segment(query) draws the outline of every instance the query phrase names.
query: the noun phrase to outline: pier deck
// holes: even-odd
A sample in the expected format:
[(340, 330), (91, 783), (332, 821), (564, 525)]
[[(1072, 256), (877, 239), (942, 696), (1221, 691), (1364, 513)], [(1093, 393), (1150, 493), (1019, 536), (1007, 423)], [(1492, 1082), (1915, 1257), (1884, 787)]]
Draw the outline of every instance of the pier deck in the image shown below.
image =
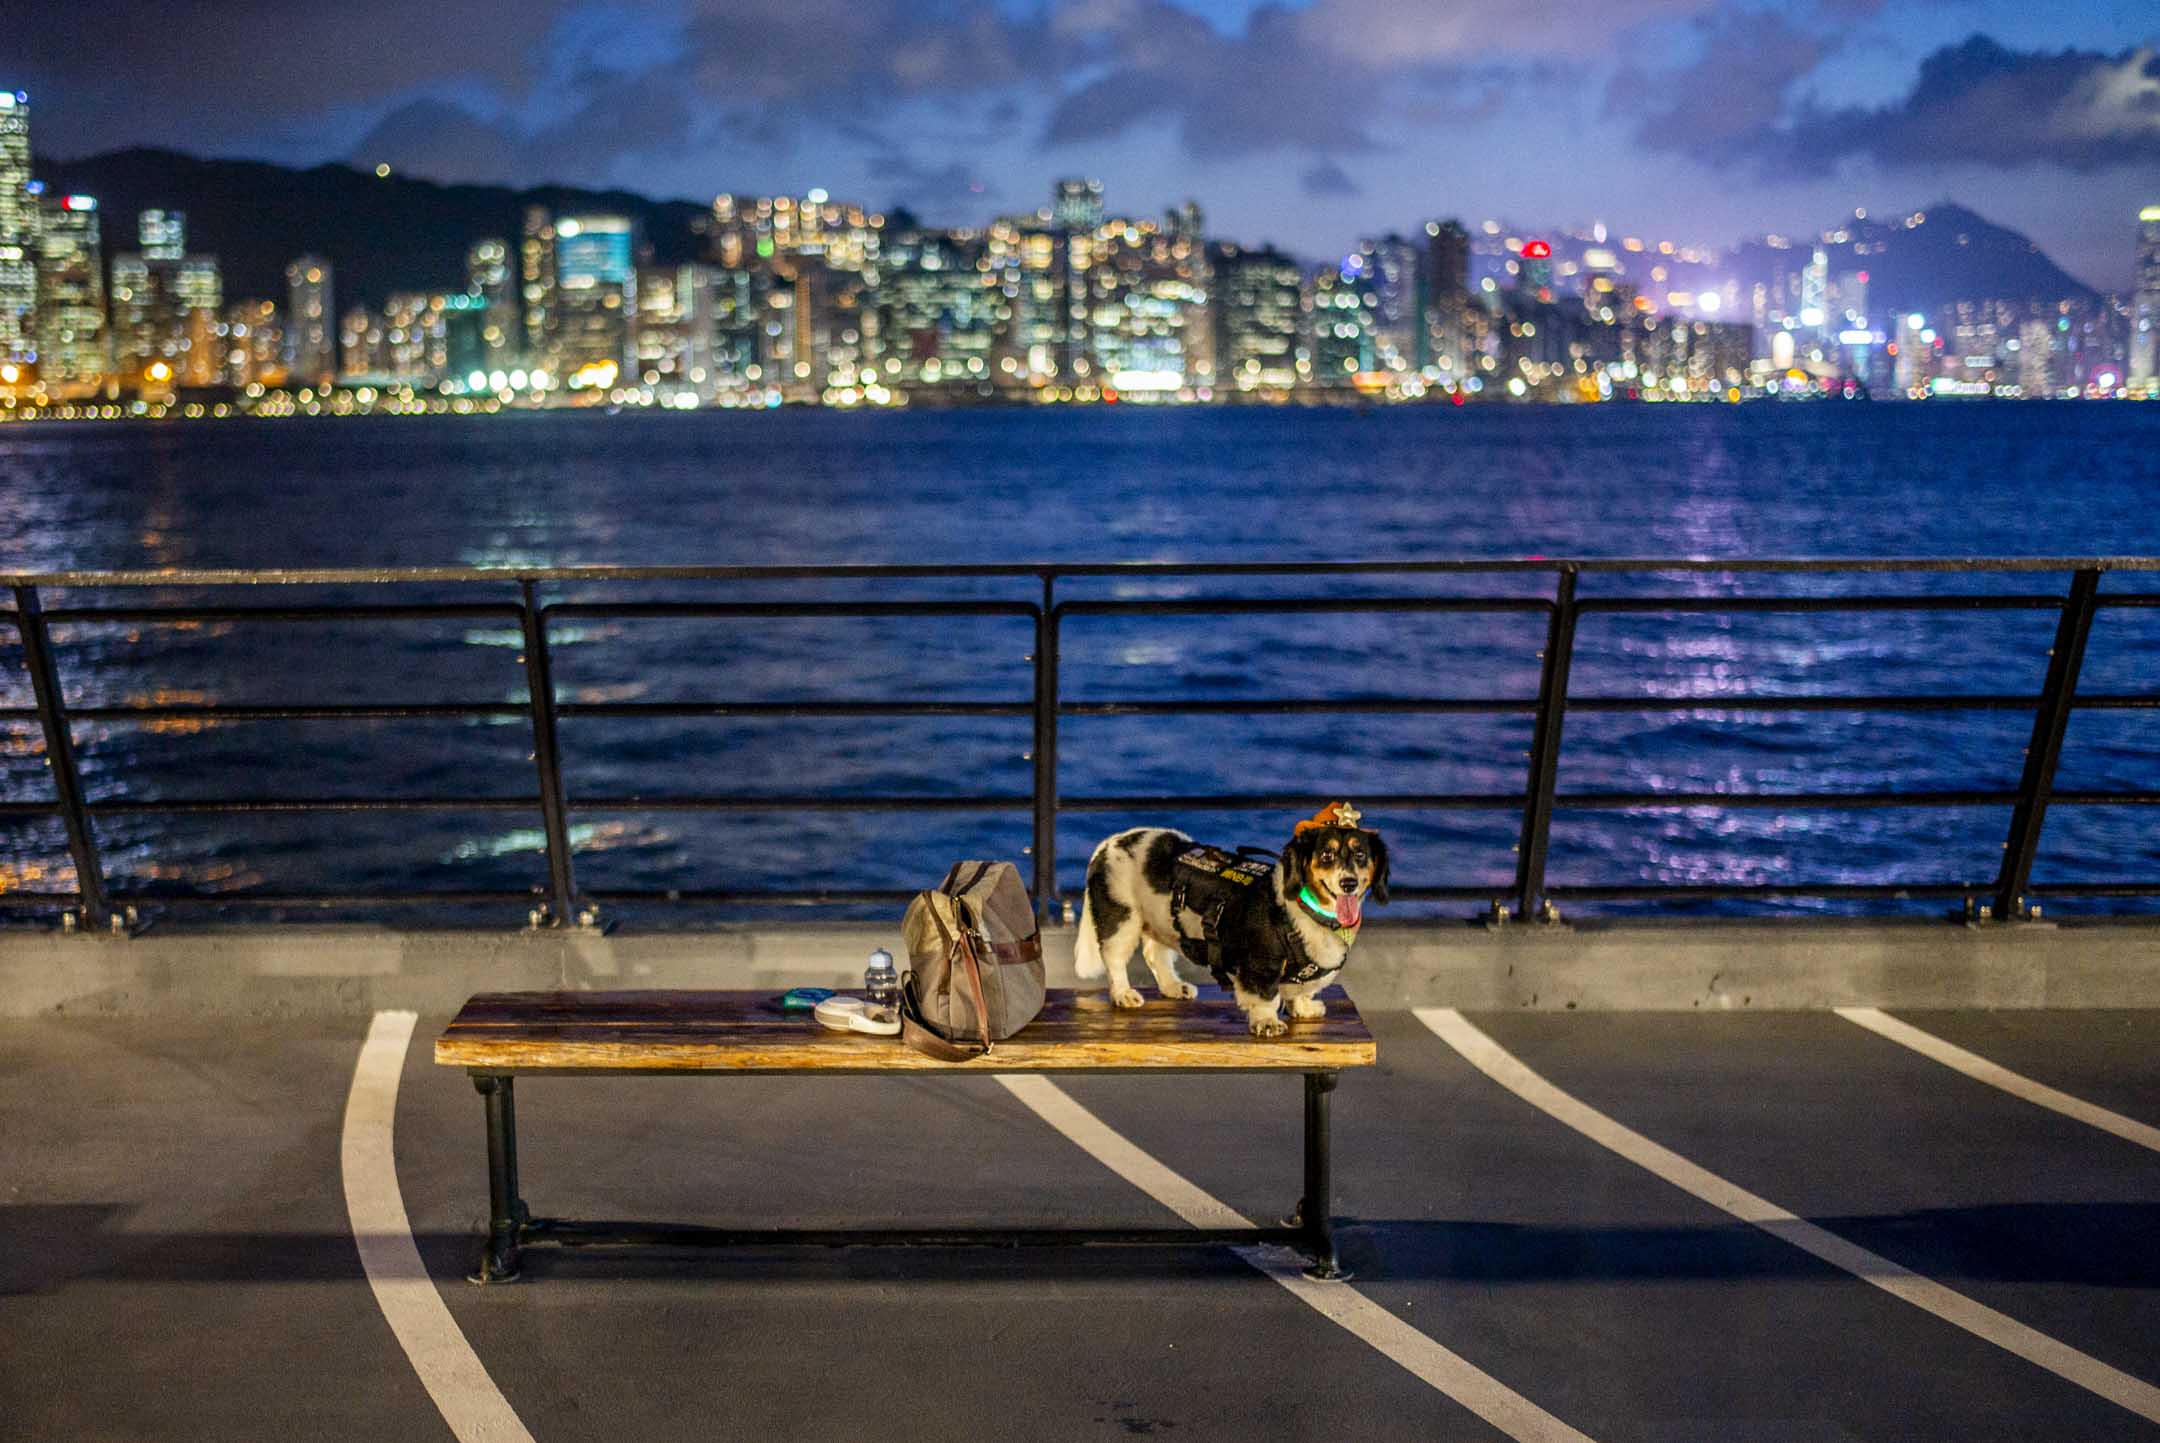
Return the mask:
[[(474, 1418), (507, 1419), (535, 1440), (722, 1435), (764, 1439), (1026, 1437), (1780, 1440), (2160, 1437), (2140, 1408), (2158, 1379), (2160, 1154), (2138, 1129), (2160, 1124), (2160, 1011), (1898, 1011), (1896, 1020), (2132, 1125), (2116, 1132), (1973, 1077), (1839, 1013), (1424, 1012), (1368, 1006), (1382, 1064), (1345, 1078), (1335, 1146), (1340, 1240), (1354, 1283), (1291, 1284), (1267, 1255), (1184, 1250), (674, 1252), (531, 1262), (549, 1286), (474, 1288), (464, 1278), (483, 1221), (471, 1089), (427, 1054), (445, 1017), (165, 1020), (52, 1016), (0, 1023), (0, 1415), (24, 1438), (476, 1437)], [(653, 1206), (682, 1217), (840, 1228), (882, 1218), (1171, 1224), (1217, 1209), (1272, 1221), (1297, 1123), (1280, 1077), (748, 1079), (722, 1089), (636, 1079), (530, 1080), (528, 1194), (569, 1210), (605, 1210), (624, 1171), (638, 1169)], [(991, 1351), (1001, 1365), (928, 1401), (880, 1390), (880, 1371), (917, 1373), (954, 1349)], [(376, 1292), (401, 1243), (379, 1231), (385, 1193), (401, 1203), (425, 1276)], [(1675, 1181), (1674, 1160), (1727, 1185), (1727, 1205), (1784, 1209), (1749, 1222)], [(417, 1301), (448, 1325), (414, 1358), (391, 1319)], [(1885, 1266), (1866, 1279), (1807, 1245), (1822, 1241)], [(1629, 1136), (1654, 1145), (1669, 1176), (1625, 1155)]]

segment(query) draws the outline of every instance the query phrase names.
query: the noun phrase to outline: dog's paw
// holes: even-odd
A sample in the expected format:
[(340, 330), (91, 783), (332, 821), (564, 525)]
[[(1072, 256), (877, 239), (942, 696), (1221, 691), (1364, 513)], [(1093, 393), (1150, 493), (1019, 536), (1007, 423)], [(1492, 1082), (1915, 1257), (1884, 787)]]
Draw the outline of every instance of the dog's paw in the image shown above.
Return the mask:
[(1136, 990), (1128, 987), (1120, 989), (1114, 989), (1111, 994), (1111, 999), (1115, 1007), (1123, 1009), (1138, 1009), (1144, 1006), (1144, 999)]
[(1304, 1020), (1317, 1019), (1326, 1016), (1326, 1004), (1318, 998), (1293, 998), (1289, 1003), (1289, 1011), (1294, 1018)]
[(1288, 1024), (1278, 1016), (1261, 1014), (1259, 1015), (1249, 1014), (1249, 1030), (1253, 1036), (1263, 1038), (1274, 1038), (1284, 1036), (1288, 1030)]
[(1190, 1000), (1198, 997), (1198, 988), (1193, 984), (1181, 980), (1159, 988), (1161, 995), (1168, 999), (1179, 1000)]

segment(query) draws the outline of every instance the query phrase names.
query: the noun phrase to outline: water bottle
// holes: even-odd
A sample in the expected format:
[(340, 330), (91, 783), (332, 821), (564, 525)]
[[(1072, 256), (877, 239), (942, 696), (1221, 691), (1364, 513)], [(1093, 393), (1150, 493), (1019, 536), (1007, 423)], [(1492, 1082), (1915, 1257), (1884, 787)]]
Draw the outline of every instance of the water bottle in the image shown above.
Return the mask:
[(867, 999), (873, 1008), (889, 1010), (897, 1008), (899, 997), (899, 979), (892, 954), (882, 947), (872, 951), (864, 976), (864, 985)]

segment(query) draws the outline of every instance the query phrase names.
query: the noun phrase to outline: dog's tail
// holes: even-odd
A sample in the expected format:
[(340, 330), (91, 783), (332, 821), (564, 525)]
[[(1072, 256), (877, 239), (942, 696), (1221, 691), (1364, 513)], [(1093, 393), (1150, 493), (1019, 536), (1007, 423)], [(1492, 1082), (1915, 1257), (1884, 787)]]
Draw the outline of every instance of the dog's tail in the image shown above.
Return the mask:
[(1103, 851), (1109, 844), (1107, 838), (1093, 853), (1087, 872), (1087, 882), (1075, 940), (1074, 958), (1076, 975), (1084, 979), (1101, 978), (1107, 973), (1101, 954), (1099, 938), (1092, 911), (1092, 896), (1095, 880), (1102, 862)]

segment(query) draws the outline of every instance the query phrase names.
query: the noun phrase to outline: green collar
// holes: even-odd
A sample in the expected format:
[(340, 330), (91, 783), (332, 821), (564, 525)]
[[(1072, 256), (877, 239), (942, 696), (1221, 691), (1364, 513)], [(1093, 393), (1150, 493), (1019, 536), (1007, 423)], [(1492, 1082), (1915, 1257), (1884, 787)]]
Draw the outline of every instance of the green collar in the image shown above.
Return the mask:
[(1297, 899), (1301, 906), (1326, 925), (1339, 933), (1354, 933), (1357, 929), (1353, 927), (1345, 927), (1339, 923), (1333, 911), (1321, 906), (1307, 885), (1301, 885)]

